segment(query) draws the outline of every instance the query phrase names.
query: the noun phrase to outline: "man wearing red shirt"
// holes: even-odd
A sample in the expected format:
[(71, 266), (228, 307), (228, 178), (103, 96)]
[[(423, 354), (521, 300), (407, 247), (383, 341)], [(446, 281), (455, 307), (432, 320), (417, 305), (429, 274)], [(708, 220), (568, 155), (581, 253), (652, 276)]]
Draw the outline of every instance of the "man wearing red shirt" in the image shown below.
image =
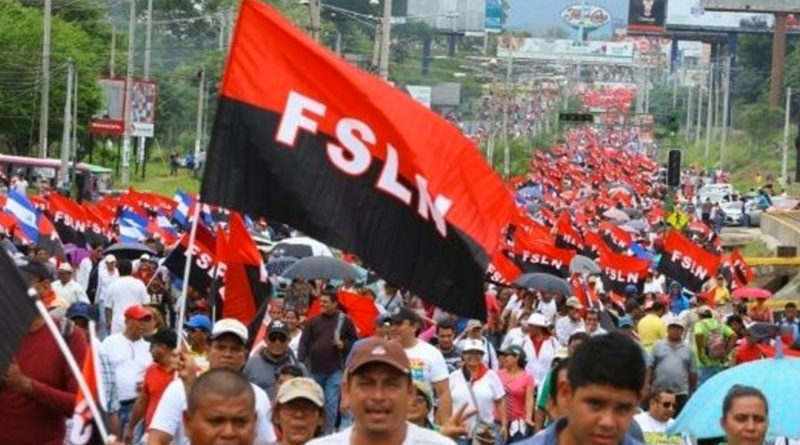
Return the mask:
[[(27, 334), (19, 346), (12, 362), (0, 380), (0, 444), (29, 445), (63, 445), (65, 437), (65, 420), (73, 415), (78, 385), (42, 316), (36, 315), (30, 324)], [(44, 265), (34, 262), (20, 268), (39, 298), (50, 292), (50, 274)], [(87, 341), (83, 332), (67, 321), (59, 322), (64, 327), (62, 334), (77, 362), (82, 364), (87, 348)]]
[(174, 360), (173, 352), (177, 346), (177, 336), (174, 331), (162, 329), (145, 339), (150, 342), (150, 346), (153, 362), (146, 370), (140, 393), (133, 407), (130, 419), (123, 433), (125, 443), (132, 443), (137, 425), (144, 414), (145, 430), (149, 424), (165, 389), (174, 378)]

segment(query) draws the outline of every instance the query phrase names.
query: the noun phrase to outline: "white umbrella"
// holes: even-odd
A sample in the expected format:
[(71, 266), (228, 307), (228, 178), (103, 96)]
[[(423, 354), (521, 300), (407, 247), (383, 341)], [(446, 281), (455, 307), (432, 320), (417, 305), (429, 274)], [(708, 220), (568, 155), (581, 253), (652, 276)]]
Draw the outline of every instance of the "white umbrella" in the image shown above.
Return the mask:
[[(292, 247), (297, 246), (304, 246), (310, 249), (310, 255), (306, 256), (323, 256), (332, 257), (333, 255), (329, 247), (326, 245), (312, 238), (302, 236), (304, 237), (299, 237), (289, 238), (282, 240), (274, 246), (271, 253), (274, 255), (281, 256), (284, 249), (291, 253), (297, 251)], [(301, 257), (295, 254), (294, 253), (292, 256)]]

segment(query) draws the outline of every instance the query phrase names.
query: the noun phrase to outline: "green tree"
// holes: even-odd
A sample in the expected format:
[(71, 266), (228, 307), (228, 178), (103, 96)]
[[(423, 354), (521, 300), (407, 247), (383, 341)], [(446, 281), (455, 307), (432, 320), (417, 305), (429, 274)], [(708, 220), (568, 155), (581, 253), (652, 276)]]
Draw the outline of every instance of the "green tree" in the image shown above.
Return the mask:
[[(38, 138), (40, 75), (43, 18), (41, 8), (25, 7), (15, 2), (0, 2), (0, 138), (0, 144), (13, 153), (27, 155)], [(81, 137), (87, 135), (85, 126), (91, 115), (101, 106), (97, 82), (96, 68), (100, 62), (97, 49), (102, 43), (99, 38), (88, 33), (80, 26), (67, 22), (58, 16), (52, 19), (51, 36), (51, 66), (48, 139), (52, 142), (60, 140), (63, 122), (62, 113), (65, 99), (67, 62), (72, 59), (79, 77), (78, 102), (78, 130)]]

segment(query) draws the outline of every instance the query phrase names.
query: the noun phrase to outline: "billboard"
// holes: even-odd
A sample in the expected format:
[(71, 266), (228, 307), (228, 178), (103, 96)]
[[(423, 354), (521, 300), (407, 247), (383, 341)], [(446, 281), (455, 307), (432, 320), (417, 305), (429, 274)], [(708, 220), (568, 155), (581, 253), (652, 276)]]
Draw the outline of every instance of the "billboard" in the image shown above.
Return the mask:
[(501, 58), (511, 57), (515, 59), (544, 60), (562, 60), (586, 62), (615, 63), (620, 64), (632, 64), (634, 55), (635, 43), (631, 42), (621, 42), (599, 41), (578, 42), (566, 39), (526, 38), (517, 40), (513, 46), (505, 45), (499, 46), (497, 56)]
[[(125, 105), (126, 83), (124, 79), (102, 78), (98, 82), (101, 93), (102, 105), (100, 110), (92, 116), (89, 129), (91, 134), (115, 136), (123, 135), (125, 130)], [(153, 137), (154, 129), (157, 92), (157, 84), (153, 82), (135, 81), (132, 86), (132, 93), (131, 112), (132, 122), (131, 135), (137, 137)]]
[(423, 21), (436, 30), (463, 33), (469, 35), (484, 35), (486, 23), (487, 0), (407, 0), (407, 20)]
[(669, 29), (702, 29), (718, 31), (769, 31), (774, 25), (774, 18), (773, 14), (730, 12), (706, 11), (701, 4), (701, 0), (669, 0), (666, 19), (666, 24)]
[(103, 78), (98, 80), (98, 86), (100, 90), (102, 103), (100, 110), (92, 116), (92, 120), (90, 123), (90, 133), (94, 134), (109, 135), (122, 135), (124, 132), (124, 113), (125, 83), (124, 79)]
[(485, 22), (484, 27), (487, 32), (501, 32), (503, 27), (503, 20), (505, 12), (504, 11), (500, 0), (486, 0)]
[(746, 11), (768, 13), (800, 13), (800, 3), (796, 0), (703, 0), (701, 5), (707, 9), (730, 11), (738, 11), (742, 12)]
[(667, 4), (666, 0), (631, 0), (629, 8), (628, 30), (629, 34), (638, 33), (652, 34), (663, 33), (665, 28), (665, 20)]
[(132, 87), (132, 107), (131, 111), (132, 123), (132, 136), (139, 137), (148, 137), (152, 138), (154, 135), (154, 129), (157, 93), (157, 85), (155, 82), (135, 81)]

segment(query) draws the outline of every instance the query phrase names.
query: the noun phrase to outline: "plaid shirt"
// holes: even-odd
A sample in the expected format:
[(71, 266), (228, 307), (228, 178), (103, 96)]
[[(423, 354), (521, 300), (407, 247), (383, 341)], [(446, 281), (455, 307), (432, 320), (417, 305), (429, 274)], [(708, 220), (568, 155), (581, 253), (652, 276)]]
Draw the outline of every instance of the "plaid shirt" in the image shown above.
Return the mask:
[(120, 407), (115, 378), (115, 371), (110, 361), (105, 354), (99, 353), (102, 384), (104, 389), (107, 406), (100, 407), (110, 414), (119, 411)]

